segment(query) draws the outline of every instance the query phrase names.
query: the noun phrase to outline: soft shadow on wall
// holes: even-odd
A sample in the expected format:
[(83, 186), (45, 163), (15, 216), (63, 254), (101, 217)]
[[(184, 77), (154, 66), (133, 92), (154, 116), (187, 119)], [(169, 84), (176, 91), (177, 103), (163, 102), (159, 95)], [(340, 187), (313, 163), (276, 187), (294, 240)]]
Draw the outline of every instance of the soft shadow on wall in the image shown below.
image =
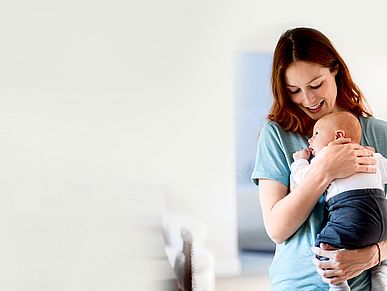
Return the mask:
[(270, 73), (272, 61), (272, 53), (266, 52), (242, 52), (237, 55), (236, 64), (236, 128), (236, 174), (237, 196), (238, 238), (238, 243), (240, 251), (274, 252), (275, 246), (266, 233), (264, 226), (258, 198), (258, 187), (252, 183), (250, 178), (254, 167), (259, 132), (265, 120), (271, 105), (272, 101), (270, 86)]

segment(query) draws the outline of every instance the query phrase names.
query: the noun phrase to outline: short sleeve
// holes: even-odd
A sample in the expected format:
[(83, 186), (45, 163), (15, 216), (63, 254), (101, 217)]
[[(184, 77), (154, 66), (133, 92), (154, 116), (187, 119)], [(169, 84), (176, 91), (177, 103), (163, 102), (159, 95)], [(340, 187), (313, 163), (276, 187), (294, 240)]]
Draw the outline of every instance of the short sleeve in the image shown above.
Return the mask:
[(254, 170), (251, 177), (252, 181), (257, 185), (259, 184), (259, 179), (262, 178), (278, 181), (288, 187), (289, 183), (290, 169), (284, 149), (279, 127), (275, 123), (267, 122), (262, 128), (259, 137), (257, 149), (257, 152)]

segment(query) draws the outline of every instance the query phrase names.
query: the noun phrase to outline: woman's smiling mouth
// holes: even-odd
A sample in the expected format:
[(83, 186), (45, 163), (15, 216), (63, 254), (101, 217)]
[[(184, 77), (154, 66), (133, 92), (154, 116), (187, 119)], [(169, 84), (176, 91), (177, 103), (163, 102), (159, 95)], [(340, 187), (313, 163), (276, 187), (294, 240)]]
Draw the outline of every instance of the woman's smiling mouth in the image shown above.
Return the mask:
[(312, 113), (314, 113), (319, 112), (323, 105), (324, 101), (323, 99), (322, 101), (321, 101), (317, 104), (312, 106), (304, 107), (307, 109)]

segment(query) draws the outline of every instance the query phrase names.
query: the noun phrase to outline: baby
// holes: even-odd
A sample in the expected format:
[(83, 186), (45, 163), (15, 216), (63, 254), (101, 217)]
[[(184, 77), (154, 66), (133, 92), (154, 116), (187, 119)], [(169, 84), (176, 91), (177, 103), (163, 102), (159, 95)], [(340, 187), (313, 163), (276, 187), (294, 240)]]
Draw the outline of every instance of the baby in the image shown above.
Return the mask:
[[(387, 201), (385, 197), (384, 184), (387, 184), (387, 159), (375, 152), (376, 166), (376, 173), (372, 174), (364, 173), (357, 173), (349, 177), (332, 181), (326, 190), (326, 200), (328, 212), (328, 222), (317, 237), (315, 245), (318, 246), (322, 243), (328, 244), (335, 248), (355, 249), (375, 244), (387, 238), (387, 231), (384, 226), (387, 225)], [(328, 114), (318, 120), (313, 129), (313, 135), (308, 141), (310, 145), (308, 149), (304, 149), (293, 154), (294, 161), (291, 166), (291, 189), (298, 186), (310, 169), (309, 159), (311, 155), (317, 156), (321, 150), (331, 142), (341, 137), (350, 138), (353, 143), (360, 143), (362, 131), (359, 121), (354, 115), (348, 112), (342, 111)], [(387, 290), (387, 263), (383, 263), (373, 268), (371, 278), (372, 290)], [(346, 281), (339, 284), (330, 284), (330, 291), (337, 290), (351, 290)], [(323, 260), (328, 258), (319, 257)]]

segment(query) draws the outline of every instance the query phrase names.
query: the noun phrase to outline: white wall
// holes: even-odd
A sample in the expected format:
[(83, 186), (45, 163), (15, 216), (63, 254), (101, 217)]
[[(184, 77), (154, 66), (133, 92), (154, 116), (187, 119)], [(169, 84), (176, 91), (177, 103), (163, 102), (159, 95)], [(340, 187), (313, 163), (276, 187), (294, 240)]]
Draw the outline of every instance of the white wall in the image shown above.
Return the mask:
[[(189, 213), (207, 223), (209, 228), (208, 246), (216, 253), (218, 275), (238, 271), (236, 227), (236, 204), (234, 176), (234, 104), (235, 54), (239, 51), (272, 51), (279, 36), (286, 28), (298, 25), (309, 25), (323, 30), (333, 41), (351, 66), (364, 91), (370, 93), (370, 102), (378, 116), (387, 118), (387, 108), (379, 105), (387, 94), (386, 81), (387, 47), (383, 1), (373, 1), (371, 5), (349, 1), (327, 1), (323, 3), (255, 1), (143, 1), (136, 3), (121, 0), (105, 1), (37, 1), (17, 0), (2, 5), (0, 12), (0, 138), (0, 205), (7, 222), (4, 227), (10, 231), (17, 227), (30, 239), (38, 238), (35, 229), (44, 226), (45, 214), (52, 210), (80, 215), (92, 208), (92, 214), (103, 210), (88, 201), (109, 201), (110, 187), (115, 184), (116, 191), (125, 193), (128, 184), (162, 185), (168, 208)], [(61, 227), (56, 235), (50, 232), (56, 226), (55, 221), (45, 228), (48, 239), (62, 238), (66, 233)], [(18, 254), (13, 240), (6, 245)], [(103, 214), (115, 216), (111, 206)], [(37, 221), (28, 223), (28, 215), (34, 216)], [(39, 269), (47, 271), (48, 265), (41, 264)], [(105, 238), (103, 232), (97, 238)], [(19, 247), (30, 245), (26, 242)]]
[[(161, 154), (142, 161), (145, 174), (165, 185), (170, 207), (182, 209), (203, 219), (209, 224), (210, 234), (208, 244), (217, 254), (218, 274), (225, 267), (233, 269), (223, 262), (234, 258), (236, 253), (234, 165), (234, 129), (233, 125), (234, 111), (235, 57), (239, 51), (269, 51), (273, 49), (281, 33), (291, 26), (308, 25), (322, 30), (331, 38), (352, 69), (356, 80), (368, 80), (360, 83), (365, 93), (369, 93), (369, 100), (377, 116), (387, 119), (387, 108), (374, 105), (381, 104), (383, 96), (387, 96), (386, 75), (382, 73), (387, 63), (387, 41), (383, 38), (385, 23), (382, 1), (374, 2), (372, 6), (344, 1), (326, 1), (322, 3), (312, 3), (308, 1), (289, 2), (251, 1), (197, 1), (193, 2), (174, 1), (154, 5), (153, 10), (161, 12), (145, 26), (142, 36), (153, 35), (143, 48), (152, 55), (147, 57), (148, 63), (140, 65), (142, 70), (150, 70), (151, 74), (143, 84), (153, 84), (142, 93), (151, 101), (156, 111), (146, 116), (150, 121), (148, 138), (144, 136), (139, 143), (151, 153), (156, 139), (161, 142), (156, 145)], [(139, 109), (146, 104), (139, 97), (136, 102)], [(371, 89), (377, 86), (377, 94)]]

